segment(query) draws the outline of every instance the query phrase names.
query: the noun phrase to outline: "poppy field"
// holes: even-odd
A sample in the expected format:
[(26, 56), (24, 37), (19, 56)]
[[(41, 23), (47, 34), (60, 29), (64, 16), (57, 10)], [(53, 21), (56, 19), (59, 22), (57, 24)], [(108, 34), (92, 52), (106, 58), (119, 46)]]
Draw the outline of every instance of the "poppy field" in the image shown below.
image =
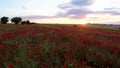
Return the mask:
[(94, 28), (81, 26), (81, 25), (74, 26), (62, 25), (42, 25), (34, 24), (32, 25), (0, 25), (0, 68), (120, 68), (120, 31), (116, 31), (104, 29)]

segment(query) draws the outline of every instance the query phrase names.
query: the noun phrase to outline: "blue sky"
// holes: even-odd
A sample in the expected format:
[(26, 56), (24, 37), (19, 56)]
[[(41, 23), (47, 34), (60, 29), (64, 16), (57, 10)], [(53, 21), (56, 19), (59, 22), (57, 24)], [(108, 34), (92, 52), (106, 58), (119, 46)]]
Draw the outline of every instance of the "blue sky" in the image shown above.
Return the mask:
[(31, 21), (41, 23), (57, 23), (74, 24), (84, 24), (89, 22), (90, 23), (99, 23), (116, 24), (120, 24), (120, 19), (119, 21), (120, 15), (120, 0), (0, 0), (0, 17), (5, 16), (7, 16), (11, 18), (17, 16), (19, 16), (23, 18), (24, 20), (28, 20), (29, 19)]

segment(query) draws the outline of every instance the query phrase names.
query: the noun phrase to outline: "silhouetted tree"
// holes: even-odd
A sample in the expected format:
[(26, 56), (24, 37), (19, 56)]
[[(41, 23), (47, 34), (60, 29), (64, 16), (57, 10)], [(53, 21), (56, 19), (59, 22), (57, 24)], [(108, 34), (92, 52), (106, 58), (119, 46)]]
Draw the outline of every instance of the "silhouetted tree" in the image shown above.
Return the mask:
[(30, 24), (32, 23), (28, 20), (26, 21), (22, 21), (21, 24)]
[(32, 22), (31, 24), (38, 24), (33, 22)]
[(26, 21), (22, 21), (21, 24), (26, 24)]
[(26, 24), (30, 24), (30, 21), (28, 20), (27, 19)]
[(1, 23), (4, 24), (8, 24), (6, 23), (10, 20), (8, 20), (9, 18), (4, 16), (4, 17), (1, 18)]
[(10, 20), (16, 24), (20, 23), (22, 20), (22, 18), (20, 17), (14, 17)]

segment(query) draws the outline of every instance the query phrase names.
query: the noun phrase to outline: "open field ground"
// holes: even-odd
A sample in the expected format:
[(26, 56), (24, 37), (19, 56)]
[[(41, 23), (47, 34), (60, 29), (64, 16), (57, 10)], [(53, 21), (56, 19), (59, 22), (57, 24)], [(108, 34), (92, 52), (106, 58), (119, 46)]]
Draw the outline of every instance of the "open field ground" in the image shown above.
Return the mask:
[(112, 26), (98, 26), (80, 25), (75, 26), (71, 25), (57, 25), (59, 24), (53, 25), (44, 25), (40, 24), (28, 25), (14, 25), (10, 24), (12, 25), (0, 25), (0, 68), (120, 68), (120, 29), (119, 31), (118, 27)]

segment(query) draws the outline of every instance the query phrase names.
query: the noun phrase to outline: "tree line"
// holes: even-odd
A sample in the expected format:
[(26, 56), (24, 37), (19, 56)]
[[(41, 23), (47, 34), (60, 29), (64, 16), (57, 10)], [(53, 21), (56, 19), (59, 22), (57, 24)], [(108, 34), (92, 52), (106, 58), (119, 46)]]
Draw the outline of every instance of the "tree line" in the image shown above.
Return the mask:
[[(24, 21), (23, 22), (21, 17), (13, 17), (11, 20), (12, 23), (17, 24), (37, 24), (29, 21), (29, 20)], [(5, 17), (1, 17), (0, 19), (0, 23), (3, 24), (7, 24), (9, 20), (9, 17), (3, 16)]]

